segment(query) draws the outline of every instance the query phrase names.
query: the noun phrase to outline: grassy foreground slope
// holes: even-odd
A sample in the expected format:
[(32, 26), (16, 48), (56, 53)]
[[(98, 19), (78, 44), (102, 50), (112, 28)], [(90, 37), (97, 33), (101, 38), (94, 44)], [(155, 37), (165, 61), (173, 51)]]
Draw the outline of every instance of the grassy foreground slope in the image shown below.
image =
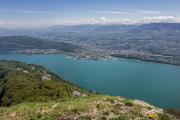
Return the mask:
[(91, 94), (80, 88), (65, 81), (61, 78), (52, 73), (49, 72), (42, 67), (41, 66), (26, 64), (18, 62), (8, 61), (0, 61), (0, 101), (1, 105), (0, 110), (0, 120), (146, 120), (150, 119), (163, 120), (170, 120), (179, 119), (174, 114), (176, 113), (171, 110), (172, 115), (165, 110), (157, 108), (142, 101), (136, 100), (131, 100), (120, 97), (107, 96), (103, 95)]
[(95, 96), (90, 96), (78, 98), (74, 98), (63, 100), (52, 101), (46, 102), (35, 102), (18, 104), (8, 108), (0, 108), (0, 119), (3, 120), (147, 120), (151, 119), (158, 120), (178, 120), (178, 118), (176, 118), (172, 115), (163, 110), (150, 105), (142, 101), (125, 99), (120, 97), (115, 97), (99, 95), (93, 95)]

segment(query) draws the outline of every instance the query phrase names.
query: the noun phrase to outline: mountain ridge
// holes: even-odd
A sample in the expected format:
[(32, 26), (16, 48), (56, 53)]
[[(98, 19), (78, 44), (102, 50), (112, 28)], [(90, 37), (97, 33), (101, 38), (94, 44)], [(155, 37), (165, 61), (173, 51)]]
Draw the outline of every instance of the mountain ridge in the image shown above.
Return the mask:
[(1, 42), (0, 46), (0, 50), (3, 51), (3, 50), (8, 52), (8, 51), (10, 52), (22, 50), (27, 49), (53, 49), (60, 50), (66, 52), (72, 52), (78, 49), (82, 49), (77, 45), (74, 45), (69, 43), (61, 42), (57, 42), (45, 40), (38, 38), (31, 37), (27, 36), (7, 36), (3, 37), (0, 37), (0, 42)]

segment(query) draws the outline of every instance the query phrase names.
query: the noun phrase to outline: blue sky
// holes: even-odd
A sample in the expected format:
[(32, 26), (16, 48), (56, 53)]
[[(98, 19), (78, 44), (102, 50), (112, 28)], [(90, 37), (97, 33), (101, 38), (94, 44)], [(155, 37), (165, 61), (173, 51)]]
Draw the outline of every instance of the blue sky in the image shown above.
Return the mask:
[(31, 27), (48, 26), (58, 24), (71, 24), (92, 23), (126, 23), (147, 22), (172, 21), (179, 22), (180, 12), (180, 0), (0, 0), (0, 26), (11, 27)]

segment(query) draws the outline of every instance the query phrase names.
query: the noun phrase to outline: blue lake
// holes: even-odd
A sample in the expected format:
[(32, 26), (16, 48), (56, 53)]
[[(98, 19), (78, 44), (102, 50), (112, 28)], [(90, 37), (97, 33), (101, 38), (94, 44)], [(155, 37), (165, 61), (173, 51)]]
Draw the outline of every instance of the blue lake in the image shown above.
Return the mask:
[(89, 90), (94, 90), (101, 93), (105, 94), (122, 96), (124, 97), (143, 100), (150, 103), (163, 108), (180, 108), (180, 67), (178, 66), (162, 64), (156, 63), (146, 62), (135, 60), (124, 59), (104, 60), (76, 60), (68, 57), (64, 55), (27, 55), (11, 54), (9, 55), (0, 55), (0, 59), (13, 60), (42, 65), (48, 69), (56, 73), (66, 79), (74, 83), (75, 84), (85, 88)]

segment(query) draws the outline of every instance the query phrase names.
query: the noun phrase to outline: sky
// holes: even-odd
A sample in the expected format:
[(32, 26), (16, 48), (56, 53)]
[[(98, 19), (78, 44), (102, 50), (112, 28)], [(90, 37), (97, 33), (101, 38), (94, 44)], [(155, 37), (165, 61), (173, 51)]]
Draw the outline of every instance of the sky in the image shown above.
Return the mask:
[(80, 24), (110, 24), (115, 23), (128, 24), (138, 23), (161, 22), (180, 22), (180, 0), (0, 0), (0, 27), (42, 27), (54, 25)]

